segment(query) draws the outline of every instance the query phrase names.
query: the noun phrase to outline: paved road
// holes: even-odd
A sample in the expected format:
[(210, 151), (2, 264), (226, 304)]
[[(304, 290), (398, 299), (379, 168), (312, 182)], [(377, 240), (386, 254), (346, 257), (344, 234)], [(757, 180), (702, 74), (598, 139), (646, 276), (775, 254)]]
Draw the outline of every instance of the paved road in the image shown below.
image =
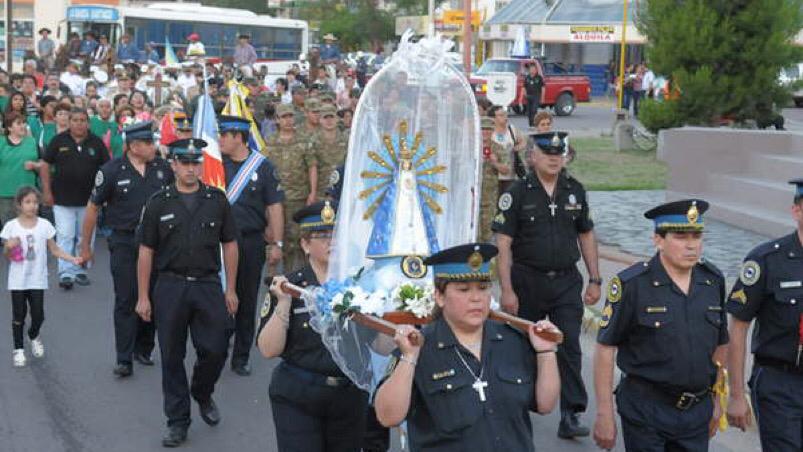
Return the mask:
[[(108, 255), (104, 241), (99, 239), (96, 267), (89, 272), (94, 282), (90, 287), (77, 287), (68, 293), (56, 288), (46, 292), (46, 320), (42, 335), (46, 348), (46, 356), (40, 360), (30, 360), (28, 368), (12, 369), (10, 331), (0, 332), (5, 338), (0, 343), (0, 450), (11, 452), (134, 452), (162, 450), (160, 443), (164, 422), (162, 414), (159, 367), (135, 367), (134, 377), (126, 380), (116, 380), (111, 373), (113, 361), (111, 284), (108, 272)], [(193, 403), (194, 419), (186, 449), (196, 451), (276, 451), (275, 440), (267, 397), (267, 388), (271, 370), (276, 363), (254, 356), (252, 377), (238, 377), (225, 368), (215, 397), (223, 416), (222, 424), (212, 429), (198, 419), (196, 407)], [(590, 439), (563, 441), (555, 436), (559, 416), (554, 413), (545, 417), (534, 416), (534, 437), (539, 451), (597, 451)], [(755, 433), (744, 435), (730, 431), (715, 442), (714, 451), (757, 451)], [(604, 260), (603, 274), (607, 279), (623, 265)], [(9, 325), (11, 321), (8, 303), (1, 303), (0, 325)], [(587, 352), (593, 349), (593, 335), (583, 337), (583, 347)], [(591, 360), (586, 356), (583, 367), (586, 380), (590, 382)], [(56, 285), (51, 265), (51, 288)], [(593, 407), (585, 420), (593, 421)], [(8, 299), (4, 292), (0, 298)]]

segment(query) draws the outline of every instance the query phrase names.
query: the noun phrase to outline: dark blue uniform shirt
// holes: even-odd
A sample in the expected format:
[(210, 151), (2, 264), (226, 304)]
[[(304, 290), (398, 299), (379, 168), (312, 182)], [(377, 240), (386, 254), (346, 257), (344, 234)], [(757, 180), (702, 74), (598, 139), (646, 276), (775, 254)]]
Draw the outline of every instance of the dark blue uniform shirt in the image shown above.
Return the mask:
[(597, 341), (601, 344), (618, 347), (617, 364), (625, 374), (641, 378), (670, 389), (700, 391), (714, 384), (717, 369), (711, 358), (716, 348), (728, 342), (727, 324), (724, 306), (725, 292), (725, 281), (718, 269), (710, 263), (700, 263), (693, 268), (688, 296), (671, 281), (657, 253), (649, 262), (638, 263), (623, 271), (611, 281)]
[[(265, 212), (267, 206), (284, 201), (284, 192), (280, 186), (280, 182), (276, 175), (275, 167), (269, 160), (265, 160), (252, 175), (232, 208), (238, 230), (241, 234), (262, 233), (267, 225)], [(227, 186), (231, 183), (244, 162), (236, 162), (224, 155), (223, 162)]]
[(764, 243), (750, 252), (744, 262), (739, 279), (734, 286), (727, 302), (727, 310), (737, 319), (748, 322), (757, 317), (757, 324), (753, 330), (752, 351), (757, 357), (773, 359), (794, 365), (796, 361), (799, 338), (799, 325), (803, 301), (803, 247), (796, 232), (779, 239)]
[[(441, 318), (422, 329), (425, 340), (416, 366), (410, 408), (407, 417), (411, 450), (415, 452), (422, 451), (458, 452), (471, 451), (499, 452), (504, 451), (534, 451), (530, 413), (535, 405), (534, 388), (537, 369), (535, 353), (527, 337), (507, 326), (490, 320), (485, 321), (481, 363), (458, 342), (445, 320)], [(472, 372), (488, 384), (484, 389), (487, 401), (481, 402), (478, 391), (472, 387), (475, 381)], [(471, 370), (457, 357), (459, 352)]]
[(95, 186), (90, 197), (91, 203), (104, 208), (106, 225), (117, 231), (133, 232), (138, 224), (145, 204), (154, 193), (173, 183), (173, 173), (168, 163), (159, 156), (146, 164), (144, 176), (134, 168), (126, 154), (106, 163), (100, 169), (95, 179)]
[(500, 196), (498, 203), (499, 210), (492, 224), (492, 231), (512, 237), (513, 241), (511, 248), (514, 262), (545, 271), (566, 269), (574, 266), (580, 256), (578, 244), (578, 234), (587, 232), (593, 229), (585, 190), (581, 183), (565, 171), (560, 174), (552, 197), (549, 196), (536, 176), (531, 173), (524, 179), (514, 182), (508, 190)]
[(140, 227), (139, 236), (143, 245), (155, 250), (154, 269), (161, 272), (170, 272), (188, 276), (199, 277), (219, 273), (221, 257), (220, 243), (235, 241), (237, 233), (230, 207), (224, 192), (216, 188), (200, 184), (192, 211), (187, 209), (174, 184), (154, 194), (145, 206)]

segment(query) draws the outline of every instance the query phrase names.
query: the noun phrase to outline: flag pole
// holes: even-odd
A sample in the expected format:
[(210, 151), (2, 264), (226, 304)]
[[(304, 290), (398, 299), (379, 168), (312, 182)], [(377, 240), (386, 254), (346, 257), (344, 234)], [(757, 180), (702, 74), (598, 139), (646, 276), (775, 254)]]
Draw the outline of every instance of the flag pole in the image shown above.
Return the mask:
[(623, 94), (624, 80), (625, 64), (626, 42), (626, 29), (627, 25), (628, 3), (629, 0), (623, 0), (623, 13), (622, 28), (620, 48), (620, 66), (618, 86), (618, 107), (621, 111), (623, 107)]

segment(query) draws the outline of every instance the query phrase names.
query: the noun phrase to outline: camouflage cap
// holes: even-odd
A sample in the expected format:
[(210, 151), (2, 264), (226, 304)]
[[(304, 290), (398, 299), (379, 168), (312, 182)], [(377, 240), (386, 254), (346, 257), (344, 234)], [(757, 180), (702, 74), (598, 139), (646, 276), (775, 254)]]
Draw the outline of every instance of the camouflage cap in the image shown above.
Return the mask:
[(281, 104), (276, 107), (276, 116), (280, 118), (286, 115), (295, 115), (295, 111), (292, 105), (290, 104)]
[(481, 120), (481, 128), (484, 129), (493, 129), (494, 127), (494, 121), (492, 118), (488, 117), (483, 117)]
[(334, 102), (335, 98), (334, 94), (328, 91), (322, 93), (317, 97), (319, 98), (321, 102)]
[(319, 109), (319, 110), (321, 117), (332, 116), (336, 116), (337, 114), (337, 110), (334, 105), (330, 104), (326, 103), (328, 104), (322, 104)]
[(310, 98), (305, 101), (305, 110), (309, 112), (317, 112), (319, 111), (321, 106), (320, 103), (319, 99), (315, 98)]

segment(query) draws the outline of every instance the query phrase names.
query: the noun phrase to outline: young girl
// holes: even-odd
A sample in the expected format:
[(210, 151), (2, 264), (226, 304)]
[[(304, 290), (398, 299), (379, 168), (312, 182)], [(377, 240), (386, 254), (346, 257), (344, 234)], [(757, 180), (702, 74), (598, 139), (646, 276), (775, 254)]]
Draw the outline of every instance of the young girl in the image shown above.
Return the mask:
[(44, 356), (44, 348), (39, 332), (44, 319), (43, 300), (44, 291), (47, 287), (47, 269), (46, 250), (50, 251), (54, 256), (80, 265), (82, 261), (79, 257), (71, 256), (60, 248), (54, 240), (56, 231), (50, 222), (37, 216), (41, 195), (35, 187), (23, 186), (16, 192), (15, 201), (18, 212), (17, 218), (7, 222), (0, 233), (0, 237), (4, 242), (4, 253), (10, 260), (8, 276), (8, 288), (11, 292), (12, 306), (12, 328), (14, 344), (13, 363), (14, 367), (23, 367), (27, 363), (23, 345), (23, 328), (28, 307), (31, 313), (31, 324), (27, 335), (31, 341), (31, 354), (38, 358)]

